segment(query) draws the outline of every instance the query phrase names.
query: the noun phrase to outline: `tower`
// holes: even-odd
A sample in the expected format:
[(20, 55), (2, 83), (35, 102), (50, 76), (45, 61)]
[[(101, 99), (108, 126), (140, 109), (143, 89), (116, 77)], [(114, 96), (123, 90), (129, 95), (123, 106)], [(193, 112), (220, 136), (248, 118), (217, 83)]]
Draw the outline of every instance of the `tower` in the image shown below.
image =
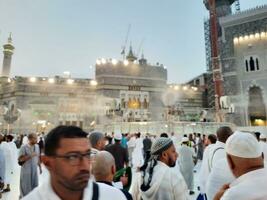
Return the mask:
[[(212, 95), (214, 95), (214, 100), (216, 116), (216, 121), (221, 122), (223, 121), (223, 115), (221, 111), (220, 103), (220, 99), (224, 92), (223, 91), (223, 78), (221, 72), (221, 62), (220, 57), (219, 42), (222, 35), (221, 27), (218, 19), (221, 17), (229, 15), (232, 13), (231, 6), (235, 1), (236, 0), (204, 0), (203, 2), (208, 10), (209, 10), (209, 16), (210, 14), (209, 20), (207, 24), (209, 25), (209, 36), (205, 38), (210, 40), (210, 42), (206, 42), (206, 46), (209, 43), (211, 52), (211, 56), (210, 60), (207, 60), (208, 64), (212, 64), (210, 66), (212, 71), (214, 88), (214, 92), (212, 92)], [(207, 29), (207, 26), (205, 26), (205, 29)]]
[(128, 55), (126, 57), (127, 60), (131, 62), (135, 62), (133, 61), (137, 60), (136, 55), (135, 57), (132, 49), (132, 46), (130, 46), (130, 49)]
[(10, 33), (7, 44), (3, 45), (4, 50), (3, 51), (4, 56), (2, 70), (2, 76), (9, 77), (10, 73), (12, 57), (15, 47), (12, 44), (12, 40), (11, 33)]

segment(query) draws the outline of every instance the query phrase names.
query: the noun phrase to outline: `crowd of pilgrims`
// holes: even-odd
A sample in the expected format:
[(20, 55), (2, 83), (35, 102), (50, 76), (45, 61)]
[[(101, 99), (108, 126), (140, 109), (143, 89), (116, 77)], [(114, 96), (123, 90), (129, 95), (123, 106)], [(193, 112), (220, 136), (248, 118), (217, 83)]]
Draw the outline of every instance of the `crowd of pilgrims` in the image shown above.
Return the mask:
[[(130, 199), (137, 200), (184, 200), (196, 198), (200, 200), (267, 200), (267, 171), (265, 163), (267, 159), (267, 150), (266, 135), (259, 132), (250, 132), (232, 131), (230, 127), (223, 126), (218, 129), (216, 133), (208, 135), (202, 135), (198, 133), (183, 135), (172, 132), (169, 136), (166, 132), (158, 136), (150, 134), (143, 134), (139, 133), (131, 134), (113, 133), (109, 135), (105, 133), (95, 131), (88, 134), (80, 128), (73, 126), (58, 126), (46, 134), (31, 134), (23, 136), (0, 135), (0, 199), (3, 193), (12, 192), (14, 186), (9, 183), (16, 167), (20, 166), (20, 194), (18, 199), (29, 200), (98, 200), (107, 200), (111, 199), (118, 200)], [(48, 173), (47, 180), (39, 185), (38, 177), (46, 169)], [(198, 168), (198, 186), (194, 181), (194, 174)]]

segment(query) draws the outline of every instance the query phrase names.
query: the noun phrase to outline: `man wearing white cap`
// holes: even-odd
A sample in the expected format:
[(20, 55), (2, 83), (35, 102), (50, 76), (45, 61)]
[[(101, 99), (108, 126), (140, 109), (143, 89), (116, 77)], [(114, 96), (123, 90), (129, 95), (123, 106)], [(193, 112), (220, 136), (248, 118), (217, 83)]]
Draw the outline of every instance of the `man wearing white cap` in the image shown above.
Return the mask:
[(178, 155), (171, 139), (167, 138), (159, 137), (153, 144), (151, 148), (151, 161), (148, 165), (147, 169), (144, 172), (142, 180), (141, 191), (141, 196), (143, 200), (185, 200), (189, 199), (187, 192), (187, 187), (185, 182), (178, 169), (174, 168)]
[(188, 188), (190, 191), (190, 195), (193, 195), (194, 193), (193, 188), (194, 190), (194, 183), (193, 185), (194, 178), (193, 180), (194, 174), (193, 169), (194, 171), (194, 165), (193, 158), (194, 154), (193, 149), (188, 146), (189, 139), (187, 138), (189, 137), (183, 137), (181, 147), (178, 148), (179, 157), (178, 161), (180, 168), (180, 170), (184, 178)]
[(115, 143), (106, 147), (106, 151), (110, 152), (113, 156), (115, 160), (116, 166), (117, 171), (125, 167), (126, 166), (128, 166), (128, 150), (121, 146), (122, 133), (115, 133), (114, 138)]
[(264, 166), (264, 162), (261, 148), (255, 136), (249, 133), (245, 133), (236, 131), (233, 135), (229, 137), (226, 143), (226, 148), (227, 158), (228, 164), (233, 174), (237, 178), (230, 184), (224, 185), (219, 192), (218, 192), (213, 200), (266, 200), (267, 198), (266, 179), (267, 181), (267, 170)]

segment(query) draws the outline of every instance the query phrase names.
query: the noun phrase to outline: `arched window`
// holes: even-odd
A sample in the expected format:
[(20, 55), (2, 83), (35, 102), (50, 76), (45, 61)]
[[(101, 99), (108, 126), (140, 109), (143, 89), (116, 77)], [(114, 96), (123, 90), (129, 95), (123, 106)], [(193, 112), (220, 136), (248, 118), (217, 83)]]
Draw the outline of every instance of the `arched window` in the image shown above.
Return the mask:
[(248, 60), (245, 61), (246, 65), (246, 71), (248, 72), (249, 71)]
[(259, 61), (257, 57), (256, 60), (256, 69), (259, 70)]
[(250, 71), (255, 71), (255, 63), (253, 57), (250, 57), (250, 62), (249, 60), (250, 66)]

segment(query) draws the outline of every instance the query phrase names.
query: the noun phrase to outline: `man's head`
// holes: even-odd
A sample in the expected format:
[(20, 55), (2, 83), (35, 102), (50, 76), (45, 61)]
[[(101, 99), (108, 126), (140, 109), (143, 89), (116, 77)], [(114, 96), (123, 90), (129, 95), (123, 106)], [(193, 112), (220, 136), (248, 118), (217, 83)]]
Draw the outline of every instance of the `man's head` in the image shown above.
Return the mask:
[(249, 172), (250, 171), (265, 167), (264, 166), (264, 162), (263, 157), (262, 150), (257, 140), (254, 135), (249, 133), (241, 132), (236, 131), (234, 134), (229, 137), (226, 143), (226, 150), (228, 163), (231, 170), (235, 177), (238, 177)]
[(160, 137), (154, 142), (151, 148), (151, 155), (153, 156), (157, 156), (158, 160), (159, 160), (164, 163), (170, 167), (174, 167), (175, 166), (178, 155), (171, 139), (170, 138)]
[(216, 135), (212, 134), (208, 135), (208, 144), (215, 144), (217, 140), (217, 139)]
[(94, 176), (96, 181), (101, 181), (112, 182), (113, 180), (113, 178), (116, 172), (116, 168), (115, 161), (114, 157), (108, 152), (106, 151), (102, 151), (97, 154), (96, 155), (94, 161), (92, 165), (92, 172)]
[(120, 143), (122, 139), (122, 134), (120, 133), (116, 133), (115, 132), (114, 139), (116, 143)]
[(94, 148), (101, 151), (102, 150), (104, 150), (105, 146), (106, 139), (105, 138), (103, 133), (99, 132), (93, 132), (89, 135), (89, 139), (92, 146)]
[(228, 138), (229, 137), (233, 134), (233, 132), (231, 128), (227, 126), (224, 126), (220, 127), (217, 131), (217, 133), (216, 133), (218, 141), (223, 142), (221, 143), (226, 143), (226, 141)]
[(37, 134), (33, 133), (32, 133), (28, 135), (29, 144), (31, 145), (35, 145), (37, 142), (37, 138), (38, 140)]
[(7, 135), (6, 139), (7, 137), (7, 142), (12, 142), (14, 137), (11, 135)]
[(55, 187), (57, 186), (72, 191), (81, 191), (87, 186), (90, 175), (90, 145), (89, 141), (87, 137), (88, 134), (81, 129), (77, 127), (73, 126), (58, 126), (47, 134), (45, 141), (45, 156), (43, 157), (43, 161), (50, 173), (53, 186)]

